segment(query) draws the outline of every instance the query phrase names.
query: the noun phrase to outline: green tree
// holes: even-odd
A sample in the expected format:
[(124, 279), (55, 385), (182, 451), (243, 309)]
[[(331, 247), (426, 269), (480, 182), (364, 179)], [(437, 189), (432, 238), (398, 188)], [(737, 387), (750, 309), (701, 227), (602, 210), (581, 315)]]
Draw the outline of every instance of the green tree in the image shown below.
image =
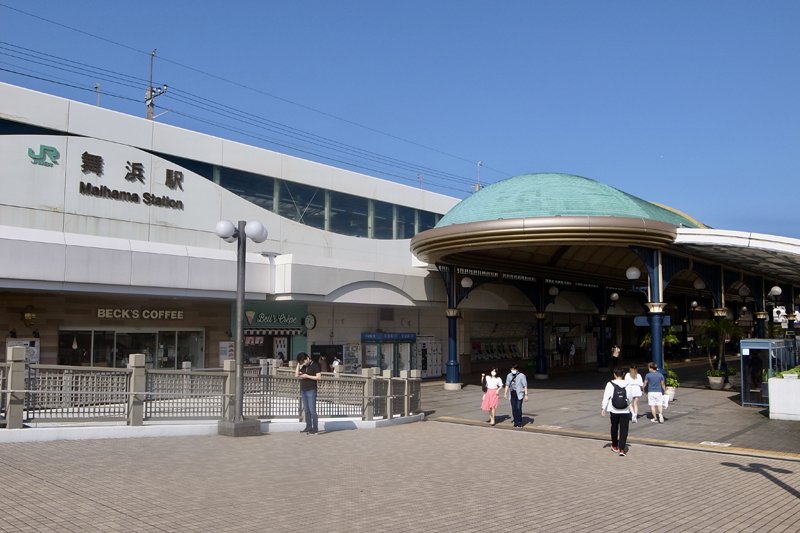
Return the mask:
[[(665, 326), (662, 330), (662, 354), (664, 354), (664, 350), (665, 346), (672, 346), (678, 344), (681, 342), (677, 335)], [(649, 349), (652, 343), (651, 338), (651, 333), (649, 332), (645, 334), (640, 343), (641, 348)]]
[[(707, 352), (709, 364), (712, 369), (721, 369), (724, 362), (725, 340), (737, 335), (740, 333), (740, 329), (733, 320), (727, 317), (714, 317), (704, 323), (703, 328), (708, 339), (713, 339), (713, 342), (707, 343)], [(716, 344), (718, 351), (718, 357), (716, 367), (711, 356), (711, 345)]]

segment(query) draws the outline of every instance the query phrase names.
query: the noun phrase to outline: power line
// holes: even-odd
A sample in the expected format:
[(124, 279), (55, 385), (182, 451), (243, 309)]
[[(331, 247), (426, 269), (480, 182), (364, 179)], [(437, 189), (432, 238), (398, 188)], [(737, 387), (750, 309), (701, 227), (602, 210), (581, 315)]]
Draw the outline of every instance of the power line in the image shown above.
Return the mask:
[[(159, 55), (160, 60), (223, 82), (302, 108), (339, 121), (409, 144), (465, 162), (475, 164), (473, 160), (399, 136), (333, 114), (268, 92), (263, 90), (246, 85), (192, 66), (187, 65)], [(0, 2), (0, 6), (32, 18), (112, 44), (143, 55), (149, 55), (151, 52), (146, 52), (116, 41), (55, 21), (37, 14), (31, 13)], [(485, 165), (484, 168), (509, 176), (507, 172)]]
[(33, 75), (13, 70), (0, 67), (0, 71), (7, 72), (18, 75), (68, 87), (94, 93), (96, 92), (100, 94), (116, 98), (137, 102), (139, 101), (137, 99), (104, 91), (100, 91), (94, 87), (84, 87), (70, 83), (62, 82), (51, 79)]
[[(220, 129), (263, 141), (290, 150), (310, 155), (326, 160), (366, 171), (384, 175), (408, 182), (416, 182), (418, 179), (360, 164), (312, 151), (293, 145), (282, 142), (250, 132), (179, 111), (166, 109), (177, 115), (210, 125)], [(105, 91), (101, 91), (95, 87), (86, 87), (70, 83), (63, 82), (41, 76), (36, 76), (15, 70), (0, 67), (0, 71), (18, 75), (80, 90), (104, 95), (116, 98), (136, 102), (140, 101), (137, 99)], [(465, 192), (461, 189), (441, 185), (441, 189), (459, 192)]]
[[(469, 183), (469, 179), (447, 172), (386, 156), (304, 131), (200, 96), (172, 88), (175, 100), (224, 117), (246, 121), (252, 125), (330, 150), (343, 151), (352, 156), (360, 157), (378, 163), (418, 173), (421, 171), (430, 176), (449, 181)], [(0, 50), (0, 55), (5, 55), (22, 60), (94, 79), (99, 79), (124, 86), (139, 89), (143, 88), (140, 80), (134, 77), (88, 64), (22, 47), (23, 52), (16, 51), (17, 45), (0, 41)], [(127, 83), (127, 80), (134, 80), (135, 84)], [(40, 58), (53, 64), (39, 61)]]

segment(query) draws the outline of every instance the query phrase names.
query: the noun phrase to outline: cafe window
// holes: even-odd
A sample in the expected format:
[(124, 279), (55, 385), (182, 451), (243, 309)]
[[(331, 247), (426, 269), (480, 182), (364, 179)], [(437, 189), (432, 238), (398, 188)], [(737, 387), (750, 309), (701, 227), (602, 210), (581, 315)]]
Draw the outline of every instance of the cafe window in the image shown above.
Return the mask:
[(181, 369), (183, 362), (190, 362), (193, 369), (205, 367), (204, 330), (170, 330), (148, 331), (120, 329), (115, 331), (95, 330), (63, 330), (59, 331), (58, 350), (58, 363), (62, 365), (126, 368), (130, 353), (141, 353), (145, 355), (146, 368)]

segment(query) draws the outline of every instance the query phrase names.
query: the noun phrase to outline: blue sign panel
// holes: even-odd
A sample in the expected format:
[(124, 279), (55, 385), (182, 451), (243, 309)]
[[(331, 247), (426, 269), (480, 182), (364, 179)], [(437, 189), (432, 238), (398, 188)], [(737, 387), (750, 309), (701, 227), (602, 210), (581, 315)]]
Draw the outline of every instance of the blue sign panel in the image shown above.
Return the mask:
[(362, 332), (361, 337), (362, 342), (416, 342), (416, 333), (392, 332)]

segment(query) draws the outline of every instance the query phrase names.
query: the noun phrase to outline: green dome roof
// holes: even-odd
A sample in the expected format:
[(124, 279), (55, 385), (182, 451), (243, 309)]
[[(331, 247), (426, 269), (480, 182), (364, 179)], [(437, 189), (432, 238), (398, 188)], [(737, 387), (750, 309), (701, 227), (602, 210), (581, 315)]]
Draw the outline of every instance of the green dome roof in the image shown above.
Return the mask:
[(452, 208), (437, 224), (437, 228), (457, 224), (504, 219), (539, 218), (565, 216), (621, 217), (655, 220), (677, 226), (697, 228), (703, 226), (689, 217), (659, 206), (594, 180), (573, 175), (557, 173), (539, 173), (516, 176), (490, 185), (468, 197)]

